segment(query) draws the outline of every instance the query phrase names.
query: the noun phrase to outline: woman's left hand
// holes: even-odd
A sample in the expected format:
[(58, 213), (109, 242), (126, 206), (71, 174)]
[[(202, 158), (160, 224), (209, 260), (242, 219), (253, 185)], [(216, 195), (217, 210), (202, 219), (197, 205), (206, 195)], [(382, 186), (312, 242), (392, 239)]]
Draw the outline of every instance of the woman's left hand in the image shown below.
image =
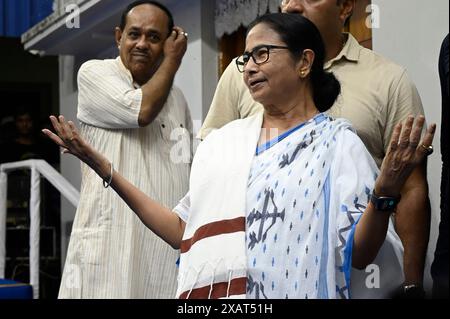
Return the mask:
[(391, 140), (389, 150), (383, 161), (380, 174), (375, 184), (375, 193), (379, 196), (385, 196), (398, 197), (405, 182), (415, 167), (421, 163), (425, 158), (433, 152), (432, 143), (436, 128), (436, 124), (432, 124), (427, 130), (422, 140), (420, 140), (421, 133), (425, 122), (424, 116), (419, 116), (416, 118), (409, 116), (403, 126), (400, 122), (395, 128)]

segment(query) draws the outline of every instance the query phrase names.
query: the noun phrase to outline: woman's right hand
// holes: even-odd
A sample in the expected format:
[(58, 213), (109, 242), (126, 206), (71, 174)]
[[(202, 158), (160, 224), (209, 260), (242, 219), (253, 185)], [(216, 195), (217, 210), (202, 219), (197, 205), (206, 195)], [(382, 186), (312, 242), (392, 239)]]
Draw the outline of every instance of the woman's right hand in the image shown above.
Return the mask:
[(56, 134), (47, 129), (43, 129), (42, 132), (63, 149), (61, 153), (68, 153), (74, 155), (93, 169), (103, 178), (109, 175), (109, 161), (104, 156), (99, 153), (81, 137), (77, 129), (72, 121), (65, 122), (64, 116), (60, 115), (57, 119), (54, 115), (49, 117), (55, 130)]

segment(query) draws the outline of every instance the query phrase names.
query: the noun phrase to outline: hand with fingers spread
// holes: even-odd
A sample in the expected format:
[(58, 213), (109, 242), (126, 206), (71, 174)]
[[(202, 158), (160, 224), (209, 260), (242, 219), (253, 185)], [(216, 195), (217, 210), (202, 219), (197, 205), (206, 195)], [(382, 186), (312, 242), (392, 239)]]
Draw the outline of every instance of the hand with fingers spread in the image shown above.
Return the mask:
[[(41, 131), (62, 148), (64, 153), (72, 154), (88, 165), (104, 180), (104, 187), (110, 186), (110, 185), (137, 215), (145, 225), (173, 247), (179, 249), (184, 230), (185, 223), (179, 219), (179, 217), (169, 209), (163, 206), (138, 189), (118, 172), (113, 171), (113, 167), (106, 157), (93, 148), (90, 144), (83, 140), (73, 122), (65, 120), (61, 115), (57, 118), (51, 115), (50, 119), (55, 130), (56, 134), (46, 129)], [(109, 179), (107, 186), (105, 186), (106, 179)], [(114, 174), (114, 183), (113, 180), (113, 172)]]
[(396, 208), (397, 204), (400, 199), (400, 193), (405, 183), (417, 165), (421, 164), (426, 156), (431, 154), (430, 150), (436, 127), (434, 123), (427, 130), (422, 140), (420, 141), (421, 132), (425, 122), (424, 116), (420, 116), (416, 118), (409, 116), (404, 124), (399, 123), (395, 128), (391, 140), (389, 150), (383, 161), (380, 173), (375, 183), (374, 190), (370, 198), (370, 201), (356, 227), (352, 253), (352, 266), (362, 270), (369, 264), (373, 262), (385, 240), (389, 222), (389, 216)]
[(398, 196), (405, 182), (415, 167), (419, 164), (429, 155), (433, 152), (432, 143), (436, 128), (436, 124), (430, 125), (421, 141), (420, 140), (422, 129), (426, 119), (422, 116), (415, 118), (410, 115), (404, 124), (400, 123), (395, 127), (390, 144), (389, 151), (383, 161), (380, 174), (376, 182), (374, 191), (378, 195), (386, 195), (394, 197)]
[(63, 149), (62, 153), (72, 154), (88, 165), (104, 179), (109, 175), (110, 164), (108, 160), (94, 149), (81, 137), (77, 129), (72, 121), (66, 122), (64, 116), (60, 115), (57, 119), (54, 115), (49, 117), (55, 130), (56, 134), (47, 129), (43, 129), (42, 132)]

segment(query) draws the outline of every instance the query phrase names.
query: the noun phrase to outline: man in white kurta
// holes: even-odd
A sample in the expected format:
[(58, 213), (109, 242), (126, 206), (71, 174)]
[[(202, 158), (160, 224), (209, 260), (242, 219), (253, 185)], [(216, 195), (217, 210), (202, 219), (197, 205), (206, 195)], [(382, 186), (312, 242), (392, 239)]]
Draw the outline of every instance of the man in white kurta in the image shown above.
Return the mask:
[[(159, 68), (149, 79), (156, 79), (159, 75), (168, 76), (163, 62), (154, 58), (158, 52), (162, 55), (162, 50), (155, 50), (153, 42), (146, 47), (148, 36), (144, 22), (141, 39), (133, 34), (133, 39), (116, 37), (121, 48), (121, 56), (111, 60), (91, 60), (82, 65), (78, 74), (78, 119), (80, 123), (82, 136), (113, 163), (115, 169), (138, 188), (157, 201), (168, 207), (174, 207), (187, 191), (190, 169), (188, 140), (192, 132), (191, 117), (182, 91), (172, 85), (173, 77), (166, 82), (167, 97), (148, 125), (142, 125), (142, 109), (147, 105), (143, 102), (148, 96), (148, 82), (139, 85), (133, 67), (139, 68), (146, 61), (146, 57)], [(150, 231), (112, 189), (104, 188), (102, 180), (83, 163), (80, 200), (74, 222), (59, 294), (59, 298), (171, 298), (175, 297), (178, 251), (174, 250)], [(172, 33), (172, 51), (181, 46), (179, 55), (172, 60), (180, 59), (186, 50), (186, 39), (181, 39)], [(146, 4), (133, 9), (145, 10), (145, 14), (157, 13), (159, 18), (165, 14), (159, 8)], [(128, 22), (140, 28), (142, 20), (135, 19), (136, 11), (129, 11)], [(161, 25), (152, 25), (150, 29), (154, 32)], [(169, 55), (164, 50), (165, 60)], [(168, 26), (164, 23), (163, 33)], [(138, 57), (131, 56), (138, 51)], [(177, 68), (172, 71), (174, 77)], [(180, 150), (184, 146), (184, 155)], [(156, 40), (152, 34), (151, 41)], [(149, 95), (155, 96), (158, 92)]]

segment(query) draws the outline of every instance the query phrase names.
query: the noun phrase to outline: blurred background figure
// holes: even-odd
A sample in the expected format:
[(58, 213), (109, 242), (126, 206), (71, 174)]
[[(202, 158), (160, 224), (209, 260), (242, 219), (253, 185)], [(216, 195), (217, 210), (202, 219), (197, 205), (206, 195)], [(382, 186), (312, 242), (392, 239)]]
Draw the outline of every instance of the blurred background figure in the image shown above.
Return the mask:
[[(31, 169), (20, 169), (8, 173), (7, 202), (6, 233), (6, 261), (5, 278), (25, 283), (29, 282), (29, 230), (30, 220), (29, 215), (30, 181)], [(40, 123), (37, 115), (40, 110), (39, 104), (32, 107), (25, 103), (19, 106), (9, 104), (14, 111), (1, 119), (0, 164), (36, 159), (44, 160), (57, 169), (59, 165), (59, 153), (58, 148), (46, 141), (40, 132), (41, 128), (46, 127), (46, 123)], [(45, 179), (41, 179), (40, 195), (41, 212), (40, 243), (40, 294), (45, 298), (56, 298), (60, 277), (60, 245), (56, 238), (60, 236), (60, 199), (59, 192)]]
[(36, 127), (36, 121), (30, 109), (23, 106), (17, 108), (14, 114), (14, 120), (13, 125), (6, 123), (8, 130), (4, 129), (7, 137), (1, 144), (2, 151), (0, 157), (0, 162), (3, 163), (21, 161), (31, 159), (43, 159), (52, 164), (58, 163), (58, 149), (44, 140), (39, 132), (39, 127)]
[(441, 140), (442, 168), (441, 189), (441, 219), (439, 227), (439, 235), (436, 247), (433, 264), (431, 270), (433, 281), (433, 298), (449, 298), (449, 235), (448, 237), (449, 227), (448, 221), (449, 213), (449, 183), (450, 179), (449, 174), (449, 129), (448, 125), (450, 124), (449, 111), (449, 36), (447, 35), (442, 44), (439, 59), (439, 73), (441, 85), (442, 105)]

